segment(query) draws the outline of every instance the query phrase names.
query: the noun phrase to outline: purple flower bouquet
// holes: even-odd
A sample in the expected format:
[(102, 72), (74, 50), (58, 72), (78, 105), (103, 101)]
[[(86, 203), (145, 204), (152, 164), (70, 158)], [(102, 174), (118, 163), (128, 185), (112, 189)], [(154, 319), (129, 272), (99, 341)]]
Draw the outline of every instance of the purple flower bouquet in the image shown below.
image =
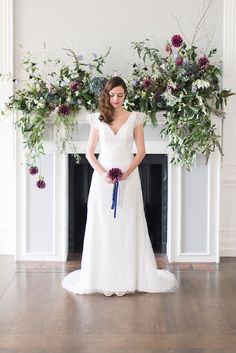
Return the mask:
[(119, 185), (119, 181), (121, 180), (122, 175), (122, 171), (118, 168), (111, 168), (108, 172), (108, 178), (114, 183), (112, 197), (112, 204), (111, 209), (114, 209), (114, 218), (116, 218), (117, 202)]

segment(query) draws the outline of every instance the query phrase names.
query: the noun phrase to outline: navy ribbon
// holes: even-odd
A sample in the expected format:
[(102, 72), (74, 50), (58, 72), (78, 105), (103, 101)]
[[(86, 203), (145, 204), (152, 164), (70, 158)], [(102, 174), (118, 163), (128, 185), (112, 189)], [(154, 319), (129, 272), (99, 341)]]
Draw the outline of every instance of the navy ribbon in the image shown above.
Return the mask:
[(117, 203), (118, 193), (119, 183), (117, 180), (114, 184), (113, 188), (112, 199), (112, 204), (111, 209), (114, 209), (114, 218), (116, 218)]

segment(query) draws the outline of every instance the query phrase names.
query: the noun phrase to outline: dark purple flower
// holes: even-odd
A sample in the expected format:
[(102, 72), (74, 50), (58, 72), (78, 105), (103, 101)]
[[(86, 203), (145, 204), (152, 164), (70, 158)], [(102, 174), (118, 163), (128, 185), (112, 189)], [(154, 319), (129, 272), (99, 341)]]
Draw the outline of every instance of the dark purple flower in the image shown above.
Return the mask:
[(77, 91), (79, 87), (79, 81), (75, 80), (71, 82), (70, 83), (70, 87), (71, 91)]
[(183, 57), (177, 57), (177, 58), (175, 62), (177, 66), (181, 66), (183, 63)]
[(207, 67), (209, 63), (209, 59), (205, 56), (201, 57), (200, 57), (198, 61), (198, 66), (203, 69)]
[(122, 176), (122, 171), (118, 168), (111, 168), (108, 172), (108, 178), (112, 180), (111, 181), (115, 183), (115, 182), (120, 180)]
[(172, 47), (169, 41), (167, 41), (166, 47), (166, 51), (170, 56), (172, 53)]
[(173, 35), (171, 39), (171, 42), (173, 46), (177, 48), (181, 46), (183, 42), (183, 38), (179, 35)]
[(41, 189), (43, 189), (47, 186), (46, 185), (45, 181), (44, 181), (42, 176), (40, 176), (38, 181), (36, 182), (36, 186)]
[(152, 84), (152, 80), (150, 78), (147, 78), (143, 79), (140, 83), (141, 87), (145, 88), (149, 88)]
[(29, 169), (29, 173), (32, 175), (36, 175), (39, 171), (37, 166), (31, 166)]
[(59, 105), (56, 109), (56, 113), (57, 112), (61, 115), (65, 116), (69, 114), (70, 112), (70, 108), (68, 106), (61, 104), (63, 105)]

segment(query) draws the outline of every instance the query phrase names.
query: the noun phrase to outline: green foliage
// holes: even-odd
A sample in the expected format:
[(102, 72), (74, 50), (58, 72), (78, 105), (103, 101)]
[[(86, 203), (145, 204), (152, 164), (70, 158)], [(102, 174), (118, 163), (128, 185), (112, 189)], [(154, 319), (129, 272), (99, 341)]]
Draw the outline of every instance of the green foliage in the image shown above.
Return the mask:
[[(79, 162), (79, 158), (75, 150), (75, 147), (71, 140), (74, 127), (76, 122), (74, 117), (82, 108), (87, 110), (94, 111), (97, 107), (98, 100), (96, 95), (90, 91), (89, 84), (91, 79), (95, 73), (102, 73), (101, 69), (110, 50), (103, 56), (96, 57), (95, 53), (91, 63), (87, 64), (81, 61), (71, 49), (65, 49), (68, 55), (74, 61), (69, 65), (64, 63), (59, 59), (46, 58), (43, 62), (43, 67), (41, 70), (40, 66), (32, 56), (30, 52), (26, 53), (22, 63), (25, 71), (28, 75), (28, 79), (22, 88), (16, 89), (15, 94), (11, 96), (6, 104), (7, 108), (18, 112), (17, 117), (16, 126), (20, 128), (25, 146), (30, 156), (31, 164), (35, 164), (40, 155), (44, 154), (43, 141), (43, 137), (47, 120), (53, 118), (57, 134), (57, 145), (61, 153), (68, 146), (74, 150), (76, 158)], [(63, 135), (59, 132), (63, 128)], [(12, 80), (17, 83), (15, 79)]]
[(161, 55), (157, 49), (149, 47), (149, 40), (132, 43), (134, 48), (141, 62), (134, 64), (132, 73), (128, 80), (129, 93), (127, 107), (147, 113), (153, 125), (157, 125), (156, 116), (157, 110), (165, 110), (165, 126), (161, 133), (162, 137), (168, 134), (169, 140), (169, 147), (172, 151), (172, 163), (184, 166), (188, 171), (195, 162), (198, 154), (204, 154), (207, 163), (211, 152), (217, 147), (222, 155), (223, 154), (215, 126), (211, 121), (212, 114), (224, 119), (224, 113), (223, 109), (229, 97), (234, 94), (229, 90), (221, 89), (221, 81), (222, 69), (219, 63), (217, 66), (210, 62), (210, 58), (216, 54), (217, 50), (213, 49), (207, 54), (201, 57), (198, 56), (197, 47), (193, 46), (188, 47), (184, 41), (177, 47), (167, 41), (166, 48), (166, 55)]

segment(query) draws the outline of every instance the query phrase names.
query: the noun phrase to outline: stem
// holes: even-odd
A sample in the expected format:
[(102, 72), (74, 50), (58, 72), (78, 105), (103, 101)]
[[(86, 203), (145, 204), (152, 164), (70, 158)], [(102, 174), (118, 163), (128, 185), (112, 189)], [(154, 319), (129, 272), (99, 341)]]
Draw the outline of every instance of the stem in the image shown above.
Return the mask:
[(211, 7), (213, 0), (208, 0), (208, 4), (204, 12), (197, 25), (192, 39), (191, 46), (193, 45), (196, 39), (196, 37), (198, 33), (199, 32), (202, 25), (203, 24), (205, 23), (205, 19), (206, 15), (209, 10), (210, 6)]

